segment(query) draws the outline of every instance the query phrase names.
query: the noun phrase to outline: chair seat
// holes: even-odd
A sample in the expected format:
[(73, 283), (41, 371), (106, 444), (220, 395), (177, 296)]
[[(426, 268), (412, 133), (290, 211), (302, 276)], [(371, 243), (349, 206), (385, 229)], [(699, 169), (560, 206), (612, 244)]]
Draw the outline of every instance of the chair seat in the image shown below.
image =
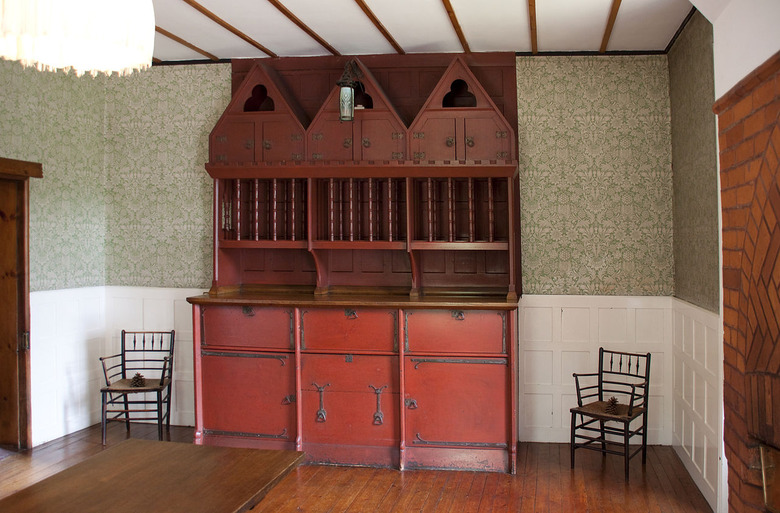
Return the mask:
[(581, 414), (607, 421), (615, 421), (624, 422), (632, 420), (636, 418), (645, 412), (645, 408), (635, 407), (629, 417), (628, 412), (628, 404), (616, 404), (616, 413), (608, 413), (606, 410), (608, 403), (607, 401), (595, 401), (579, 407), (570, 408), (570, 413)]
[(147, 379), (147, 385), (139, 387), (131, 385), (132, 379), (121, 379), (114, 382), (109, 386), (102, 387), (101, 392), (127, 393), (138, 392), (155, 392), (164, 389), (170, 383), (170, 379), (166, 378), (161, 385), (158, 379), (151, 380)]

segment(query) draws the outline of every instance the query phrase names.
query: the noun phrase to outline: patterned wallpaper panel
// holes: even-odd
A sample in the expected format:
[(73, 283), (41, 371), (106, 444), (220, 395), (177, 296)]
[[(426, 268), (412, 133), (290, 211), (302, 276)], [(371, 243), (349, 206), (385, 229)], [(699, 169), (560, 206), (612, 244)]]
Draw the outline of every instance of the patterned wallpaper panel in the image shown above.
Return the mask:
[(30, 179), (30, 283), (32, 291), (95, 286), (105, 284), (106, 186), (103, 162), (105, 146), (102, 127), (106, 100), (105, 77), (79, 77), (63, 73), (39, 72), (10, 61), (0, 60), (0, 156), (43, 163), (44, 179)]
[(201, 288), (210, 286), (212, 273), (211, 255), (212, 225), (211, 218), (212, 182), (203, 168), (208, 156), (208, 135), (230, 100), (230, 64), (225, 64), (154, 67), (146, 72), (108, 81), (106, 115), (106, 160), (108, 183), (106, 269), (108, 285)]
[(672, 154), (674, 169), (674, 226), (675, 296), (713, 312), (718, 312), (720, 303), (719, 288), (720, 265), (718, 183), (716, 117), (711, 109), (714, 102), (713, 40), (712, 26), (701, 13), (696, 12), (676, 41), (669, 54), (671, 112)]
[(667, 58), (662, 56), (542, 56), (517, 58), (522, 253), (524, 293), (533, 294), (671, 295), (674, 289), (670, 115)]

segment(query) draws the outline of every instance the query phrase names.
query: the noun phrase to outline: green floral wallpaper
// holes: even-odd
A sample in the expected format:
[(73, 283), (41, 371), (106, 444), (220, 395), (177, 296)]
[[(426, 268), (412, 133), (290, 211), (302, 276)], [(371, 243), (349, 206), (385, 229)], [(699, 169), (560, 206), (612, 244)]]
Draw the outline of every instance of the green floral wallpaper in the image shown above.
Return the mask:
[(107, 82), (106, 133), (106, 160), (108, 184), (106, 271), (108, 285), (171, 287), (210, 287), (212, 273), (211, 254), (212, 226), (211, 222), (212, 182), (205, 171), (204, 164), (208, 159), (208, 135), (230, 100), (230, 64), (225, 64), (152, 67), (149, 71), (111, 80)]
[(674, 173), (674, 228), (675, 296), (713, 312), (718, 312), (720, 303), (719, 288), (719, 228), (717, 145), (716, 118), (712, 110), (714, 100), (713, 39), (712, 25), (700, 13), (696, 12), (678, 38), (668, 55), (670, 79), (672, 158)]
[(672, 295), (674, 288), (671, 145), (667, 58), (660, 56), (541, 56), (517, 58), (522, 254), (523, 292), (533, 294)]
[(0, 156), (43, 163), (44, 179), (30, 179), (30, 283), (32, 291), (104, 285), (105, 281), (106, 185), (103, 171), (105, 143), (102, 128), (106, 100), (105, 77), (79, 77), (62, 73), (41, 73), (33, 69), (26, 69), (17, 63), (0, 60)]
[(230, 64), (158, 67), (126, 77), (78, 77), (62, 73), (43, 73), (0, 59), (0, 156), (43, 162), (44, 179), (31, 181), (30, 220), (30, 279), (32, 291), (107, 285), (170, 287), (208, 287), (211, 280), (211, 183), (202, 165), (207, 159), (208, 135), (230, 98)]

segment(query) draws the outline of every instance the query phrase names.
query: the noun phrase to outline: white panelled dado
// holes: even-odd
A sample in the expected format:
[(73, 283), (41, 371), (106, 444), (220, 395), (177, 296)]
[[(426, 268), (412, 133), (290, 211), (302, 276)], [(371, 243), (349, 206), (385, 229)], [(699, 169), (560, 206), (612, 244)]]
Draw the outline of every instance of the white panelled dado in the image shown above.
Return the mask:
[(31, 325), (32, 434), (34, 446), (100, 422), (100, 388), (104, 382), (98, 357), (118, 353), (120, 330), (176, 330), (175, 372), (171, 423), (177, 425), (194, 425), (194, 396), (192, 368), (192, 313), (186, 297), (202, 294), (203, 289), (171, 289), (136, 287), (93, 287), (87, 288), (32, 292), (30, 296)]
[(681, 460), (714, 510), (717, 509), (717, 496), (724, 465), (721, 457), (722, 441), (722, 346), (722, 324), (718, 315), (675, 299), (673, 318), (673, 444)]
[(525, 441), (552, 442), (568, 442), (570, 435), (570, 408), (576, 405), (576, 395), (572, 373), (596, 372), (598, 364), (598, 350), (600, 346), (619, 351), (652, 353), (648, 441), (652, 444), (671, 444), (672, 422), (672, 298), (662, 297), (582, 296), (548, 296), (526, 295), (519, 302), (519, 439)]
[(33, 445), (37, 445), (87, 427), (100, 419), (100, 398), (99, 389), (103, 379), (98, 360), (102, 352), (105, 338), (105, 287), (91, 287), (85, 288), (35, 292), (30, 294), (31, 321), (31, 338), (30, 342), (31, 366), (32, 436)]

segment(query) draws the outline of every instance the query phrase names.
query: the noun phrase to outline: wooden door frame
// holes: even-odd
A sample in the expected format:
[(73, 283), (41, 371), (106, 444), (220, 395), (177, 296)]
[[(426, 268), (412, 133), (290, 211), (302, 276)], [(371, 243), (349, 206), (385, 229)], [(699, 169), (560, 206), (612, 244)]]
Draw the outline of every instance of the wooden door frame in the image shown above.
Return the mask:
[(0, 157), (0, 180), (21, 182), (21, 210), (23, 218), (21, 227), (22, 239), (20, 246), (21, 253), (19, 261), (22, 268), (19, 274), (18, 307), (18, 342), (19, 346), (18, 357), (19, 429), (18, 449), (32, 448), (31, 396), (30, 354), (29, 343), (30, 322), (29, 289), (29, 177), (42, 178), (42, 164), (5, 158)]

